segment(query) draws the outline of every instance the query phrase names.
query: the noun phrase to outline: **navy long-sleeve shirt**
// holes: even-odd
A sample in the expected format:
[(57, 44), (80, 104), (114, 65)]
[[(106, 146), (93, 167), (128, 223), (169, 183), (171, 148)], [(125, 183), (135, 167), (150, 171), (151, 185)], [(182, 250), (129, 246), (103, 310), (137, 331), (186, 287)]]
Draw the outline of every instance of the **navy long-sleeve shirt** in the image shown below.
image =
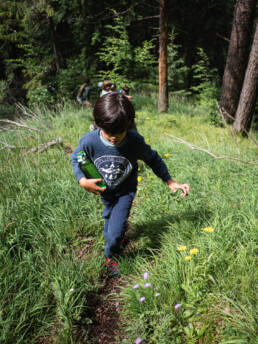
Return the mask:
[(136, 191), (137, 185), (137, 177), (138, 167), (137, 160), (142, 160), (152, 169), (155, 174), (165, 182), (171, 178), (166, 165), (156, 151), (151, 149), (149, 145), (145, 143), (144, 139), (138, 132), (129, 130), (126, 136), (118, 146), (110, 145), (106, 145), (100, 135), (100, 130), (99, 129), (86, 133), (81, 139), (77, 147), (71, 155), (71, 160), (75, 176), (78, 181), (85, 176), (83, 172), (80, 168), (77, 159), (77, 152), (84, 151), (95, 165), (105, 181), (107, 185), (107, 190), (103, 192), (103, 196), (110, 194), (120, 195), (132, 191)]

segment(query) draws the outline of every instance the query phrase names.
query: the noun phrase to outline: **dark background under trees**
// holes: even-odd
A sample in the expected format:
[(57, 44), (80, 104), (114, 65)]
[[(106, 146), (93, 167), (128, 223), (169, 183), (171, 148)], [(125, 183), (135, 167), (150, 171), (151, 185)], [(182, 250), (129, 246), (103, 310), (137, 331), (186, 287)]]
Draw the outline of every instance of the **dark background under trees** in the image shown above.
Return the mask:
[[(121, 87), (126, 83), (131, 87), (132, 91), (158, 90), (159, 24), (159, 1), (150, 0), (146, 1), (52, 0), (32, 0), (6, 1), (2, 0), (0, 4), (0, 116), (7, 116), (13, 114), (15, 109), (14, 104), (21, 102), (29, 106), (42, 103), (52, 105), (59, 99), (75, 99), (79, 85), (83, 83), (86, 76), (90, 78), (93, 86), (105, 78), (110, 78)], [(225, 67), (236, 1), (232, 0), (172, 0), (167, 2), (168, 34), (168, 92), (186, 96), (198, 94), (202, 91), (202, 84), (209, 80), (218, 98)]]

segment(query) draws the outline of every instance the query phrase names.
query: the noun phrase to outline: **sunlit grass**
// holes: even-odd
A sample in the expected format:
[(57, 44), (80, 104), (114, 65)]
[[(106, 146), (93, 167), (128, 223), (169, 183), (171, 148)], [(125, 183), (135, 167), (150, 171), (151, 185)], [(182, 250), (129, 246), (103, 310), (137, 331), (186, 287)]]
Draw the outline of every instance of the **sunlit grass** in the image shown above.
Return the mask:
[[(131, 212), (129, 237), (133, 245), (128, 253), (120, 258), (121, 270), (126, 285), (120, 296), (126, 323), (123, 343), (135, 343), (137, 337), (144, 338), (146, 343), (256, 343), (255, 313), (257, 276), (255, 261), (257, 233), (257, 166), (226, 159), (217, 160), (203, 151), (190, 149), (186, 144), (175, 142), (171, 135), (178, 137), (218, 155), (235, 157), (247, 161), (257, 161), (257, 148), (248, 139), (233, 138), (228, 128), (215, 128), (210, 125), (208, 115), (188, 101), (172, 98), (169, 113), (157, 115), (155, 98), (134, 95), (137, 129), (165, 161), (174, 179), (191, 185), (190, 195), (183, 200), (179, 194), (173, 195), (144, 163), (139, 163), (139, 185), (134, 207)], [(96, 196), (84, 192), (75, 181), (68, 154), (62, 146), (57, 145), (41, 153), (32, 153), (22, 156), (22, 148), (1, 150), (0, 211), (1, 240), (0, 245), (1, 260), (0, 287), (0, 343), (39, 343), (42, 338), (49, 336), (61, 343), (76, 343), (76, 331), (81, 326), (88, 330), (91, 321), (87, 312), (88, 299), (101, 283), (104, 270), (102, 203)], [(13, 145), (33, 147), (61, 136), (65, 145), (75, 147), (84, 133), (88, 131), (92, 118), (92, 112), (67, 103), (56, 112), (35, 112), (38, 119), (28, 118), (25, 123), (41, 131), (1, 132), (1, 140)], [(149, 271), (148, 281), (143, 279), (143, 273)], [(144, 288), (145, 283), (152, 284)], [(140, 288), (133, 288), (138, 283)]]

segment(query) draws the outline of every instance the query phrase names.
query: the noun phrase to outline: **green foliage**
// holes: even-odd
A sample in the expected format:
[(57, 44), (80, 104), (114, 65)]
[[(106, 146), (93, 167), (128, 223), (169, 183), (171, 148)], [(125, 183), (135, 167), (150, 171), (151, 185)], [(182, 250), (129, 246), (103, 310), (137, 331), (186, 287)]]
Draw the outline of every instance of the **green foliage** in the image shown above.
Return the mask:
[(13, 118), (16, 113), (15, 110), (14, 105), (10, 104), (9, 97), (8, 98), (9, 86), (7, 80), (0, 80), (0, 118)]
[[(173, 142), (169, 137), (169, 133), (184, 139), (219, 155), (238, 156), (238, 149), (248, 160), (255, 161), (255, 147), (243, 141), (236, 147), (229, 130), (218, 128), (212, 128), (203, 121), (202, 116), (208, 117), (203, 108), (195, 107), (199, 114), (192, 117), (185, 110), (186, 106), (182, 99), (176, 106), (171, 107), (174, 117), (169, 114), (158, 118), (154, 112), (138, 113), (137, 120), (138, 129), (163, 158), (177, 180), (190, 182), (191, 193), (186, 200), (167, 194), (165, 189), (148, 168), (141, 167), (139, 173), (142, 178), (139, 184), (136, 204), (132, 216), (132, 230), (129, 234), (132, 241), (136, 241), (135, 254), (136, 260), (131, 259), (132, 268), (127, 268), (126, 272), (130, 277), (128, 286), (124, 287), (122, 296), (123, 316), (127, 321), (127, 335), (124, 343), (133, 344), (138, 336), (144, 339), (145, 343), (219, 343), (224, 342), (255, 343), (256, 332), (254, 319), (256, 292), (254, 288), (257, 278), (255, 270), (255, 230), (258, 221), (253, 215), (257, 205), (256, 196), (257, 190), (247, 191), (246, 178), (251, 183), (252, 175), (257, 173), (257, 166), (235, 163), (225, 160), (218, 161), (201, 152), (195, 151), (194, 155), (188, 148)], [(142, 280), (144, 271), (149, 271), (148, 281)], [(142, 286), (147, 282), (152, 283), (148, 289)], [(139, 271), (136, 277), (130, 276), (136, 269)], [(147, 299), (143, 302), (138, 301), (143, 295)], [(199, 249), (196, 254), (190, 252), (195, 248)], [(210, 226), (214, 231), (203, 231)], [(177, 250), (181, 246), (187, 246), (181, 251)], [(157, 205), (153, 213), (153, 203)], [(182, 305), (176, 310), (176, 304)], [(138, 284), (139, 289), (132, 288)], [(239, 187), (243, 190), (239, 195)], [(188, 255), (191, 259), (185, 260)]]
[(187, 95), (185, 88), (185, 81), (189, 72), (189, 67), (185, 66), (184, 59), (180, 56), (179, 51), (181, 46), (174, 43), (176, 36), (175, 30), (173, 29), (169, 36), (167, 51), (168, 75), (168, 83), (169, 91), (174, 94)]
[[(175, 135), (219, 155), (236, 157), (245, 156), (245, 160), (256, 161), (256, 147), (247, 140), (239, 137), (237, 147), (228, 129), (211, 127), (207, 122), (208, 116), (204, 109), (181, 98), (174, 97), (168, 114), (158, 116), (156, 112), (157, 97), (153, 94), (147, 96), (134, 94), (138, 130), (152, 147), (157, 150), (177, 182), (187, 182), (192, 186), (188, 198), (182, 199), (179, 194), (172, 195), (166, 185), (160, 181), (144, 163), (140, 163), (138, 191), (130, 217), (130, 230), (126, 233), (131, 240), (130, 250), (120, 260), (123, 283), (120, 306), (125, 325), (122, 343), (133, 344), (138, 336), (144, 338), (146, 343), (184, 344), (201, 343), (256, 343), (256, 298), (257, 272), (255, 259), (257, 192), (255, 181), (258, 166), (225, 159), (216, 160), (207, 154), (173, 141), (169, 135)], [(104, 253), (103, 222), (101, 215), (103, 207), (100, 198), (81, 189), (73, 176), (69, 156), (61, 145), (56, 145), (49, 150), (21, 155), (22, 148), (0, 150), (0, 225), (1, 229), (0, 252), (0, 342), (8, 344), (19, 343), (39, 343), (45, 340), (63, 343), (90, 343), (89, 335), (93, 310), (89, 308), (89, 303), (103, 286)], [(66, 102), (61, 111), (53, 114), (47, 111), (28, 112), (22, 123), (42, 131), (1, 132), (0, 141), (19, 147), (24, 146), (30, 148), (61, 136), (65, 144), (75, 147), (79, 139), (88, 129), (93, 115), (90, 110), (74, 107)], [(143, 275), (147, 270), (149, 274), (148, 280), (143, 280)], [(215, 231), (203, 231), (208, 227), (212, 227)], [(185, 250), (178, 250), (178, 246), (186, 246)], [(199, 252), (191, 253), (193, 248), (197, 248)], [(143, 295), (146, 301), (138, 302)], [(138, 290), (132, 287), (139, 283)], [(176, 310), (176, 304), (182, 305)]]
[(196, 103), (205, 111), (209, 113), (210, 123), (216, 126), (223, 126), (223, 124), (217, 113), (218, 109), (218, 102), (220, 94), (218, 79), (217, 70), (211, 67), (209, 59), (207, 55), (202, 48), (198, 48), (197, 57), (198, 55), (198, 61), (192, 66), (193, 74), (193, 78), (197, 81), (196, 85), (191, 87), (191, 91), (195, 94)]
[(0, 102), (2, 102), (6, 96), (7, 94), (7, 85), (8, 87), (7, 81), (3, 80), (0, 80)]
[(84, 83), (86, 76), (91, 78), (91, 76), (95, 74), (94, 65), (90, 68), (88, 67), (85, 52), (83, 52), (78, 56), (72, 57), (67, 60), (67, 68), (61, 68), (57, 77), (57, 85), (59, 93), (66, 99), (75, 99), (76, 95), (81, 84)]
[[(102, 70), (98, 73), (99, 79), (109, 79), (116, 83), (122, 87), (126, 84), (133, 88), (134, 88), (137, 82), (137, 78), (139, 82), (141, 76), (144, 76), (147, 82), (151, 68), (155, 62), (154, 57), (151, 52), (155, 46), (153, 41), (144, 41), (141, 47), (133, 48), (129, 40), (127, 29), (128, 24), (125, 23), (123, 19), (114, 12), (116, 15), (114, 25), (106, 25), (106, 31), (110, 33), (105, 39), (103, 45), (98, 54), (101, 62), (102, 60), (105, 64), (108, 70)], [(141, 88), (142, 86), (142, 80), (141, 78)]]
[(214, 79), (216, 82), (217, 71), (215, 68), (211, 68), (209, 59), (207, 55), (202, 48), (198, 48), (197, 50), (197, 54), (198, 60), (192, 67), (193, 74), (193, 78), (197, 81), (197, 85), (196, 86), (192, 86), (191, 89), (194, 93), (201, 94), (208, 88), (209, 90), (207, 91), (208, 95), (213, 95), (214, 91)]
[[(4, 0), (0, 2), (0, 53), (1, 57), (0, 66), (1, 72), (0, 79), (7, 79), (12, 74), (12, 82), (8, 84), (12, 103), (25, 100), (27, 91), (29, 104), (41, 102), (46, 99), (35, 89), (38, 85), (44, 87), (54, 86), (58, 92), (60, 98), (74, 98), (74, 90), (78, 87), (79, 75), (89, 75), (97, 80), (106, 78), (114, 80), (120, 87), (126, 83), (134, 89), (154, 89), (158, 83), (158, 73), (157, 69), (158, 55), (158, 48), (156, 24), (157, 12), (155, 6), (147, 6), (143, 3), (134, 0), (129, 7), (125, 1), (118, 2), (113, 0), (103, 4), (95, 1), (55, 0), (22, 0), (18, 1)], [(189, 76), (187, 68), (184, 61), (190, 62), (195, 54), (196, 43), (209, 55), (213, 67), (218, 65), (221, 74), (223, 69), (228, 45), (225, 40), (213, 39), (216, 32), (220, 32), (225, 36), (229, 35), (231, 27), (234, 1), (215, 1), (211, 7), (209, 2), (204, 3), (200, 11), (198, 3), (192, 1), (188, 8), (185, 2), (180, 2), (174, 12), (172, 1), (168, 5), (169, 31), (173, 26), (177, 28), (176, 42), (173, 28), (168, 48), (169, 70), (168, 80), (170, 92), (187, 95), (186, 88), (192, 80)], [(37, 67), (42, 69), (39, 77)], [(28, 46), (32, 51), (28, 56)], [(199, 86), (196, 78), (194, 86)], [(101, 58), (95, 58), (99, 52)], [(51, 97), (46, 101), (51, 104)], [(21, 62), (18, 66), (16, 60)], [(103, 71), (97, 76), (99, 70)], [(220, 51), (219, 57), (216, 51)]]

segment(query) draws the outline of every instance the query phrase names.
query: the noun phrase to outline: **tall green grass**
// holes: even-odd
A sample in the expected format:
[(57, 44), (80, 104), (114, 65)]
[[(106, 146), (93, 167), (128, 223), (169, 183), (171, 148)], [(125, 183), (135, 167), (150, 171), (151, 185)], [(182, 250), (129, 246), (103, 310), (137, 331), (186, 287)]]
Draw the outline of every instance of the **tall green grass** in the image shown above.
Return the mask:
[[(211, 127), (208, 115), (189, 101), (172, 97), (168, 114), (157, 115), (155, 96), (134, 95), (134, 102), (137, 112), (137, 126), (139, 131), (166, 162), (173, 177), (179, 182), (188, 182), (191, 186), (190, 195), (183, 200), (178, 194), (174, 196), (146, 165), (140, 163), (139, 174), (142, 178), (131, 214), (129, 236), (133, 243), (129, 252), (121, 257), (121, 270), (126, 286), (122, 290), (120, 299), (123, 309), (121, 316), (127, 320), (122, 343), (135, 343), (137, 337), (143, 337), (146, 343), (255, 343), (257, 336), (256, 312), (257, 290), (256, 248), (257, 228), (257, 166), (226, 159), (217, 160), (205, 153), (173, 141), (171, 134), (219, 155), (231, 156), (248, 161), (256, 161), (258, 149), (246, 139), (232, 137), (229, 129)], [(91, 324), (91, 311), (88, 300), (101, 286), (104, 273), (102, 205), (99, 198), (82, 190), (75, 181), (68, 155), (63, 146), (57, 145), (41, 153), (32, 153), (22, 156), (22, 148), (0, 150), (0, 222), (1, 230), (0, 251), (1, 255), (0, 284), (0, 343), (38, 343), (42, 340), (53, 339), (60, 343), (77, 343), (83, 334), (86, 343)], [(1, 133), (1, 141), (17, 146), (33, 147), (58, 137), (62, 138), (65, 144), (75, 147), (83, 134), (87, 132), (92, 119), (91, 111), (69, 104), (65, 104), (54, 112), (35, 110), (35, 115), (25, 118), (26, 125), (36, 128), (41, 132), (22, 130)], [(149, 271), (149, 279), (145, 282), (142, 277), (145, 271)], [(209, 233), (202, 230), (208, 226), (215, 230)], [(198, 248), (198, 254), (190, 254), (191, 248)], [(186, 246), (186, 251), (178, 251), (178, 246)], [(138, 302), (141, 296), (146, 296), (145, 302)], [(146, 282), (151, 282), (151, 287), (143, 288)], [(188, 261), (184, 260), (187, 255), (193, 257)], [(178, 309), (174, 308), (176, 304), (182, 304)], [(132, 287), (139, 283), (138, 290)]]

